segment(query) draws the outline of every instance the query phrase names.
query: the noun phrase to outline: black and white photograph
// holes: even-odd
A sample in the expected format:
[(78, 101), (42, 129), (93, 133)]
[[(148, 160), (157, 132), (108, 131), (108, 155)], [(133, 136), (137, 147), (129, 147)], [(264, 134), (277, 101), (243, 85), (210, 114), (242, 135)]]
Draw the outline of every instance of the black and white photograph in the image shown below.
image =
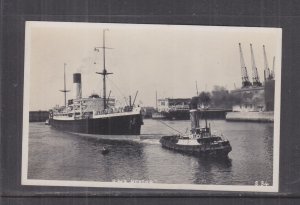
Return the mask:
[(27, 21), (25, 35), (24, 83), (22, 161), (22, 185), (123, 188), (150, 189), (278, 192), (279, 176), (281, 66), (282, 32), (280, 28), (175, 25), (82, 23)]

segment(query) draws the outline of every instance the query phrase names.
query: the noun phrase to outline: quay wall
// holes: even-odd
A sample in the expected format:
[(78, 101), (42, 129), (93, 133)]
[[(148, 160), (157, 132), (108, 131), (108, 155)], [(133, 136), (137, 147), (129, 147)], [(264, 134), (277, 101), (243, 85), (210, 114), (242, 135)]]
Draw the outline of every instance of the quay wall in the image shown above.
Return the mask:
[(253, 122), (274, 122), (274, 112), (270, 112), (272, 111), (268, 112), (228, 112), (226, 115), (226, 120), (229, 121), (236, 121)]

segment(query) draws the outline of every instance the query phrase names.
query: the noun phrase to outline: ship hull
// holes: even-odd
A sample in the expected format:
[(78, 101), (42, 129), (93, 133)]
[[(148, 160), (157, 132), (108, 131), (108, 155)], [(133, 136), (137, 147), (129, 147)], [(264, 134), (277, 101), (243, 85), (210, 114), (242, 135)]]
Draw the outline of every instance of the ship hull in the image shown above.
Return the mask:
[(91, 134), (114, 135), (140, 135), (141, 126), (143, 123), (142, 117), (139, 113), (134, 115), (129, 115), (119, 116), (100, 118), (83, 119), (71, 120), (63, 120), (51, 119), (50, 123), (52, 127), (62, 130), (72, 132)]
[(180, 152), (197, 156), (202, 157), (200, 156), (211, 157), (227, 157), (229, 152), (233, 149), (231, 147), (228, 143), (222, 146), (215, 147), (208, 144), (209, 145), (181, 145), (177, 144), (178, 138), (178, 136), (165, 136), (161, 138), (160, 142), (162, 146), (162, 147), (179, 152)]

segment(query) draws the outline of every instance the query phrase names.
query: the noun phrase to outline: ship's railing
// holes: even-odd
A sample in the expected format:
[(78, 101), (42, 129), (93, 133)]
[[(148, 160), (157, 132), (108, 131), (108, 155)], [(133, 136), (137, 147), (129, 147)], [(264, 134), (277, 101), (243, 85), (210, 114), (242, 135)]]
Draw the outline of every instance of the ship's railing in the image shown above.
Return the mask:
[(178, 110), (187, 110), (188, 109), (189, 110), (190, 109), (189, 105), (171, 105), (170, 104), (169, 109), (173, 110), (171, 109)]
[(138, 108), (134, 108), (128, 109), (122, 107), (120, 108), (111, 108), (99, 111), (93, 111), (93, 115), (102, 115), (109, 114), (124, 113), (134, 111), (138, 111), (140, 110), (139, 106)]
[(190, 107), (188, 106), (179, 106), (181, 107), (177, 106), (170, 106), (166, 108), (159, 108), (158, 111), (161, 112), (177, 111), (186, 111), (190, 110)]
[(54, 116), (51, 118), (56, 119), (58, 119), (71, 120), (75, 118), (72, 116), (67, 115), (69, 114), (60, 114), (62, 113), (58, 114), (57, 113), (52, 115)]
[(53, 116), (60, 117), (68, 117), (68, 113), (53, 113)]
[(91, 111), (87, 112), (81, 111), (83, 112), (74, 112), (74, 110), (71, 112), (53, 112), (53, 117), (63, 119), (63, 118), (74, 119), (80, 119), (93, 118), (93, 116), (103, 115), (110, 114), (122, 113), (135, 112), (140, 112), (142, 108), (138, 107), (130, 108), (131, 109), (127, 108), (119, 107), (121, 108), (110, 108), (103, 110), (96, 111), (96, 110)]

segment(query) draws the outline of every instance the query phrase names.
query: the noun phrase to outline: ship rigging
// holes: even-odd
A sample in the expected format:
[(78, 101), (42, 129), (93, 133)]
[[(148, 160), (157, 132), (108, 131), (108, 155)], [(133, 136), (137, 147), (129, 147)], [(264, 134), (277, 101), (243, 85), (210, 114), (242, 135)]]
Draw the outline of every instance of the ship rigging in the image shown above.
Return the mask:
[(106, 49), (111, 49), (113, 48), (106, 47), (105, 44), (105, 31), (109, 31), (108, 29), (104, 29), (103, 32), (103, 46), (101, 47), (95, 47), (95, 51), (98, 51), (99, 53), (99, 48), (102, 48), (103, 50), (103, 71), (101, 72), (97, 72), (95, 73), (99, 74), (103, 76), (103, 104), (105, 110), (107, 108), (106, 95), (106, 76), (109, 75), (113, 74), (114, 73), (107, 72), (106, 68), (105, 59), (105, 53)]

